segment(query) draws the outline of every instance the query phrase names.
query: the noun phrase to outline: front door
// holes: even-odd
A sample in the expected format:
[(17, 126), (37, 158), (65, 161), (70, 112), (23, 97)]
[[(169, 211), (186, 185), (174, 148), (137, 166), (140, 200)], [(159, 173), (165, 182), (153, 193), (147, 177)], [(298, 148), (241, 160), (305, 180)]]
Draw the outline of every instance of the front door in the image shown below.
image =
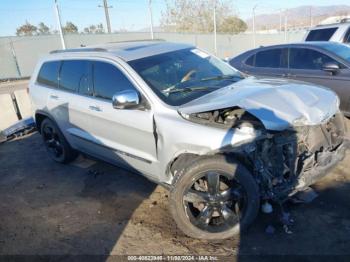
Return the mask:
[(316, 50), (304, 48), (290, 48), (289, 57), (289, 64), (288, 77), (292, 79), (308, 82), (327, 87), (333, 90), (340, 98), (340, 109), (346, 113), (350, 113), (350, 70), (345, 66), (339, 63), (340, 69), (334, 74), (327, 72), (322, 69), (324, 64), (328, 62), (338, 63), (332, 58)]
[(108, 161), (120, 164), (130, 169), (151, 175), (155, 174), (157, 164), (156, 145), (153, 126), (153, 112), (148, 108), (142, 107), (135, 109), (115, 109), (112, 105), (112, 96), (121, 90), (136, 89), (135, 85), (131, 81), (116, 65), (109, 62), (101, 61), (95, 61), (93, 64), (93, 79), (94, 93), (93, 98), (87, 105), (90, 111), (89, 123), (91, 127), (90, 131), (94, 144), (94, 153)]

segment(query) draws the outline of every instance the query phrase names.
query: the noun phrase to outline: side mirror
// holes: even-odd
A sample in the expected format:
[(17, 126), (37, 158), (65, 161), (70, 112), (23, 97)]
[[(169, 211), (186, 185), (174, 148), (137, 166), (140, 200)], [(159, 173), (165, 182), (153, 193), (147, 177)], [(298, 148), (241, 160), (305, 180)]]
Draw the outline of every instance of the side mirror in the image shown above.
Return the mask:
[(222, 59), (223, 62), (228, 63), (229, 63), (230, 58), (228, 57), (226, 57)]
[(124, 90), (117, 93), (112, 97), (112, 102), (113, 108), (118, 109), (132, 109), (138, 107), (138, 106), (140, 103), (140, 97), (139, 93), (135, 90), (129, 89), (131, 90)]
[(335, 74), (340, 68), (338, 64), (334, 62), (328, 62), (323, 65), (323, 70), (327, 72), (329, 72), (333, 74)]

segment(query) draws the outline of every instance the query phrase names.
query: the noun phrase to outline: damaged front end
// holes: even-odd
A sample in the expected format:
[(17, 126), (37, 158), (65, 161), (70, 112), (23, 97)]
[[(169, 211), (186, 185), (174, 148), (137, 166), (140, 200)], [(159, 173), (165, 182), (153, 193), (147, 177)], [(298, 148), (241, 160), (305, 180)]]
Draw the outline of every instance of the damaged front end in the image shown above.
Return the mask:
[(346, 132), (346, 128), (343, 115), (339, 112), (337, 113), (321, 124), (291, 127), (282, 131), (273, 131), (267, 130), (257, 118), (243, 109), (239, 108), (230, 108), (200, 113), (196, 113), (188, 115), (187, 119), (191, 121), (203, 124), (227, 128), (242, 129), (245, 127), (252, 129), (258, 134), (254, 140), (239, 146), (232, 145), (231, 149), (226, 148), (222, 150), (225, 153), (231, 153), (250, 168), (259, 186), (262, 199), (270, 199), (275, 201), (282, 202), (297, 192), (303, 190), (323, 176), (344, 157), (347, 145)]
[(345, 137), (346, 130), (342, 113), (338, 113), (321, 125), (296, 127), (292, 129), (274, 133), (270, 133), (270, 137), (256, 142), (256, 150), (250, 154), (248, 156), (254, 168), (254, 172), (257, 176), (263, 198), (272, 199), (281, 201), (312, 184), (323, 176), (344, 157), (347, 144)]

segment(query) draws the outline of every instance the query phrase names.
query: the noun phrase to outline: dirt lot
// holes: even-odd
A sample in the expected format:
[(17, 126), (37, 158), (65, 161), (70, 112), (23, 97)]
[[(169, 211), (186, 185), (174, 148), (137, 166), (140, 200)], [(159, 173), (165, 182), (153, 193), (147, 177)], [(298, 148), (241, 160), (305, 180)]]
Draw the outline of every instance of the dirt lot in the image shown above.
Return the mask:
[[(350, 255), (350, 177), (348, 169), (350, 165), (350, 155), (327, 177), (314, 186), (319, 195), (311, 204), (290, 205), (290, 211), (295, 221), (291, 234), (286, 234), (277, 220), (276, 215), (260, 215), (249, 231), (236, 238), (220, 242), (211, 242), (195, 240), (187, 237), (177, 229), (168, 211), (168, 192), (140, 176), (100, 162), (88, 167), (83, 167), (89, 161), (77, 162), (67, 166), (55, 163), (48, 158), (39, 135), (35, 133), (26, 137), (0, 145), (0, 254), (32, 255), (30, 254), (48, 255), (87, 254), (101, 255), (98, 260), (107, 260), (109, 255), (146, 255), (166, 254), (187, 255), (223, 255), (241, 260), (255, 260), (255, 255), (327, 255), (319, 258), (329, 258), (334, 255)], [(272, 234), (268, 234), (264, 231), (270, 223), (277, 230)], [(344, 260), (344, 256), (336, 256)]]

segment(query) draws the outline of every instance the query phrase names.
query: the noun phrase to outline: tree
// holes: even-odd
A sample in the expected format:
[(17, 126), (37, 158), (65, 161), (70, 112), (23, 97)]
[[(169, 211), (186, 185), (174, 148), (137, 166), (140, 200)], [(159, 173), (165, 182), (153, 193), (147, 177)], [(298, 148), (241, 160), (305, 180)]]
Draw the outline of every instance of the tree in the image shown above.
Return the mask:
[(219, 27), (218, 31), (222, 33), (228, 33), (235, 34), (246, 31), (247, 29), (247, 25), (244, 21), (239, 18), (234, 16), (230, 16), (230, 17), (225, 18), (219, 26)]
[(31, 24), (27, 21), (26, 22), (24, 25), (22, 25), (16, 29), (16, 35), (19, 36), (32, 36), (36, 34), (37, 34), (37, 27)]
[(161, 18), (161, 25), (165, 31), (188, 32), (195, 32), (206, 33), (213, 32), (214, 28), (213, 13), (215, 4), (216, 15), (217, 31), (226, 30), (223, 32), (234, 32), (232, 28), (244, 28), (242, 21), (235, 16), (231, 7), (232, 5), (232, 0), (200, 0), (202, 1), (194, 0), (166, 0), (166, 9)]
[(104, 28), (102, 23), (95, 25), (90, 25), (89, 27), (85, 27), (83, 31), (84, 33), (89, 34), (96, 34), (96, 33), (98, 34), (105, 33)]
[(77, 33), (78, 31), (78, 27), (74, 24), (73, 23), (68, 21), (67, 23), (66, 21), (66, 25), (62, 28), (63, 32), (69, 34), (73, 33)]
[(50, 34), (50, 30), (48, 26), (47, 26), (42, 22), (41, 21), (38, 25), (38, 34), (45, 35)]

